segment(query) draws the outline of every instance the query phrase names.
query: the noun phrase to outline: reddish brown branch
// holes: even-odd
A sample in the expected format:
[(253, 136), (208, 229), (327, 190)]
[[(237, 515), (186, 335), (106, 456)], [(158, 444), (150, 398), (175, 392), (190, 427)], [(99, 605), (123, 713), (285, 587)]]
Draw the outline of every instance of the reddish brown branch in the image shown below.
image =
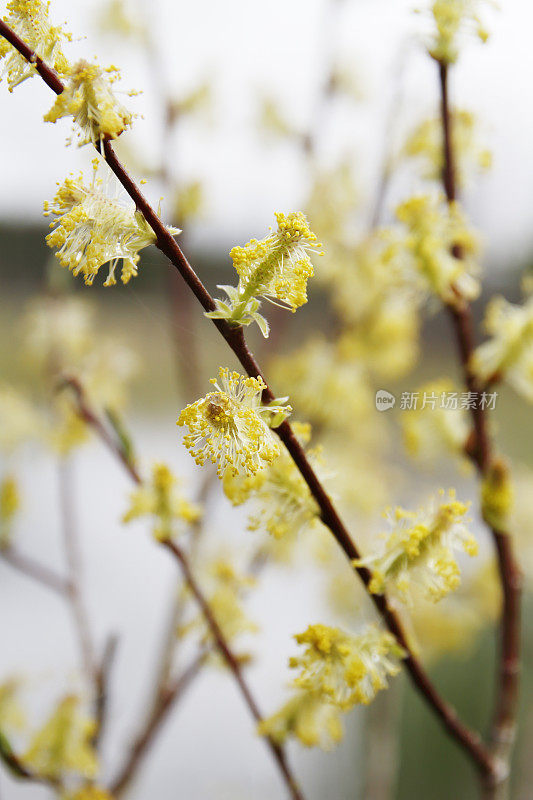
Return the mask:
[[(450, 734), (468, 753), (479, 770), (486, 776), (494, 775), (494, 765), (491, 757), (477, 734), (469, 729), (459, 720), (455, 710), (440, 697), (418, 659), (410, 650), (407, 639), (398, 616), (388, 605), (384, 597), (376, 595), (370, 596), (388, 627), (408, 653), (405, 664), (414, 685), (429, 703)], [(102, 147), (103, 154), (111, 169), (152, 228), (157, 238), (157, 246), (166, 255), (185, 281), (205, 311), (212, 311), (216, 307), (213, 299), (187, 260), (177, 243), (118, 159), (114, 152), (110, 141), (104, 140)], [(285, 421), (276, 431), (298, 467), (320, 509), (322, 521), (328, 527), (350, 561), (361, 557), (329, 498), (308, 461), (305, 452), (295, 437), (290, 425)], [(262, 375), (258, 364), (246, 345), (242, 328), (233, 327), (225, 320), (215, 319), (211, 321), (229, 345), (248, 375), (255, 377)], [(38, 62), (37, 69), (47, 84), (58, 94), (62, 91), (62, 84), (53, 70)], [(5, 37), (28, 59), (28, 48), (24, 44), (24, 51), (19, 46), (21, 40), (10, 30), (10, 38)], [(372, 576), (367, 569), (359, 567), (357, 572), (367, 588)], [(268, 402), (275, 398), (269, 387), (264, 390), (264, 401)], [(118, 454), (133, 478), (132, 472), (119, 449)], [(4, 34), (6, 26), (4, 22), (0, 26), (0, 34)]]
[(134, 779), (146, 753), (153, 744), (157, 735), (168, 715), (196, 677), (200, 674), (202, 666), (206, 658), (206, 653), (202, 651), (174, 682), (165, 687), (161, 687), (155, 704), (145, 727), (133, 744), (126, 762), (116, 779), (112, 782), (111, 791), (114, 798), (119, 798), (130, 785)]
[[(179, 562), (185, 581), (199, 606), (213, 638), (228, 667), (233, 674), (239, 689), (255, 721), (259, 724), (262, 719), (262, 715), (243, 675), (241, 664), (229, 647), (213, 612), (191, 570), (188, 561), (180, 547), (171, 540), (163, 543)], [(303, 796), (289, 769), (284, 749), (270, 737), (264, 737), (279, 768), (285, 779), (294, 800), (303, 800)]]
[[(491, 527), (496, 552), (503, 595), (503, 605), (501, 621), (499, 670), (497, 679), (496, 700), (491, 732), (491, 739), (494, 753), (501, 762), (499, 773), (494, 780), (505, 780), (509, 767), (509, 758), (515, 734), (516, 718), (518, 708), (521, 634), (520, 623), (521, 589), (522, 580), (521, 573), (515, 558), (511, 536), (508, 532)], [(444, 154), (442, 179), (447, 199), (451, 204), (456, 198), (456, 166), (454, 156), (452, 120), (449, 103), (448, 76), (448, 64), (438, 63), (439, 71)], [(464, 303), (461, 307), (450, 307), (466, 389), (479, 395), (483, 389), (471, 368), (471, 359), (474, 349), (473, 321), (470, 306)], [(492, 443), (488, 431), (488, 414), (478, 401), (471, 409), (474, 441), (470, 454), (482, 479), (490, 472), (493, 459)]]
[[(211, 609), (192, 573), (187, 558), (179, 546), (172, 542), (168, 541), (163, 543), (177, 560), (186, 583), (199, 606), (216, 644), (228, 667), (233, 674), (242, 695), (255, 721), (259, 723), (262, 717), (243, 675), (241, 665), (230, 649)], [(305, 800), (293, 776), (287, 762), (284, 750), (269, 737), (265, 739), (284, 778), (293, 800)], [(114, 442), (109, 438), (103, 438), (104, 442), (114, 455), (118, 457), (127, 470), (129, 475), (138, 486), (142, 483), (140, 475), (128, 465), (127, 456), (121, 452), (120, 443)], [(85, 417), (88, 424), (92, 424), (97, 419), (96, 415), (87, 408), (81, 388), (78, 384), (79, 396), (86, 411)], [(96, 426), (96, 432), (100, 435), (103, 428), (101, 424)]]
[(96, 727), (92, 742), (93, 747), (97, 752), (105, 731), (109, 694), (109, 686), (110, 676), (114, 661), (118, 644), (118, 638), (115, 634), (107, 639), (102, 657), (96, 671), (94, 685), (95, 692), (94, 703)]

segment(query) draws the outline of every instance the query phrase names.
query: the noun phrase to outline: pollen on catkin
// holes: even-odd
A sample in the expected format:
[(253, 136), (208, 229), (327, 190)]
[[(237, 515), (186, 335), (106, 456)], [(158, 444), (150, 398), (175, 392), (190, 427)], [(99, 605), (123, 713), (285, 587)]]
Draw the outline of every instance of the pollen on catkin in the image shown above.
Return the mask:
[(305, 646), (304, 654), (290, 659), (289, 666), (300, 672), (292, 682), (295, 692), (279, 711), (259, 723), (258, 730), (261, 735), (270, 737), (281, 745), (289, 736), (293, 736), (307, 747), (317, 746), (328, 751), (341, 740), (343, 735), (341, 715), (357, 704), (368, 704), (373, 700), (377, 692), (388, 687), (388, 678), (397, 674), (400, 669), (399, 662), (406, 655), (390, 632), (381, 631), (376, 625), (369, 625), (358, 634), (350, 634), (339, 629), (320, 624), (311, 625), (302, 633), (295, 636), (297, 643)]
[(398, 206), (396, 216), (404, 227), (405, 235), (392, 242), (389, 257), (403, 268), (405, 281), (411, 280), (414, 290), (424, 296), (436, 296), (444, 303), (455, 306), (478, 297), (480, 287), (477, 279), (478, 265), (476, 259), (478, 244), (476, 236), (468, 226), (458, 203), (447, 204), (441, 197), (421, 194), (413, 196)]
[[(249, 500), (253, 501), (253, 510), (248, 519), (248, 530), (264, 529), (276, 539), (287, 537), (295, 538), (318, 520), (320, 513), (318, 506), (294, 462), (284, 449), (275, 460), (254, 476), (233, 475), (229, 470), (225, 473), (223, 481), (224, 492), (233, 505), (238, 506)], [(310, 439), (310, 426), (294, 423), (293, 429), (301, 444), (305, 445)], [(314, 467), (318, 455), (316, 451), (307, 453)]]
[(89, 143), (96, 144), (105, 139), (115, 139), (132, 124), (133, 116), (117, 99), (113, 91), (113, 84), (121, 77), (118, 68), (114, 66), (103, 68), (96, 64), (81, 60), (72, 66), (65, 89), (58, 96), (50, 111), (44, 116), (44, 121), (54, 123), (60, 118), (71, 116), (77, 126), (80, 146)]
[(291, 657), (289, 666), (300, 671), (293, 684), (297, 687), (312, 692), (319, 692), (340, 709), (345, 711), (357, 704), (369, 704), (379, 690), (387, 688), (387, 677), (396, 675), (400, 671), (399, 661), (405, 654), (392, 634), (381, 630), (376, 625), (370, 625), (359, 634), (350, 634), (339, 629), (320, 624), (308, 626), (306, 631), (294, 637), (298, 644), (306, 646), (302, 656)]
[(257, 321), (264, 335), (268, 336), (268, 324), (258, 312), (260, 297), (293, 312), (307, 302), (307, 281), (313, 274), (313, 267), (308, 253), (319, 250), (322, 246), (309, 227), (306, 217), (301, 211), (287, 214), (276, 213), (277, 230), (261, 240), (253, 239), (244, 246), (236, 246), (230, 252), (234, 267), (239, 277), (238, 287), (220, 286), (227, 294), (229, 300), (216, 300), (216, 311), (206, 313), (209, 318), (224, 318), (241, 325)]
[(411, 511), (398, 507), (384, 514), (392, 529), (381, 552), (353, 561), (356, 567), (364, 566), (373, 571), (369, 589), (372, 593), (382, 594), (386, 591), (391, 591), (404, 601), (410, 602), (410, 591), (413, 583), (422, 589), (426, 598), (437, 602), (460, 585), (460, 571), (454, 552), (461, 549), (472, 557), (478, 553), (477, 541), (468, 528), (466, 516), (470, 505), (457, 501), (454, 490), (449, 490), (447, 497), (442, 489), (438, 500), (434, 499), (427, 508)]
[(36, 732), (31, 740), (29, 748), (23, 757), (23, 762), (40, 775), (55, 780), (62, 778), (66, 774), (73, 774), (87, 778), (94, 778), (98, 771), (98, 762), (92, 743), (97, 723), (82, 713), (79, 698), (74, 695), (68, 695), (61, 700), (41, 729)]
[(479, 10), (486, 0), (434, 0), (431, 10), (435, 27), (432, 39), (429, 45), (429, 52), (435, 59), (443, 63), (453, 63), (458, 59), (460, 43), (463, 37), (472, 34), (478, 37), (481, 42), (486, 42), (489, 36), (488, 32), (479, 15)]
[(533, 295), (522, 305), (513, 304), (501, 297), (494, 298), (488, 305), (485, 321), (485, 328), (491, 337), (475, 350), (471, 360), (471, 368), (481, 380), (489, 383), (502, 378), (529, 402), (533, 402)]
[(153, 535), (159, 541), (167, 541), (182, 528), (195, 522), (200, 518), (202, 512), (199, 506), (188, 501), (180, 489), (176, 478), (165, 464), (159, 463), (154, 465), (150, 481), (144, 483), (131, 493), (129, 507), (123, 517), (123, 522), (127, 523), (135, 519), (147, 516), (153, 519)]
[[(106, 183), (97, 176), (98, 163), (95, 158), (93, 177), (90, 184), (86, 185), (81, 174), (77, 177), (70, 176), (61, 184), (53, 201), (44, 205), (45, 216), (52, 214), (56, 217), (49, 226), (54, 229), (46, 238), (47, 246), (57, 250), (56, 256), (62, 265), (69, 268), (75, 276), (81, 274), (86, 284), (91, 285), (103, 265), (109, 263), (109, 270), (104, 286), (116, 285), (115, 270), (122, 261), (121, 280), (125, 284), (138, 272), (139, 251), (156, 241), (156, 235), (141, 213), (131, 204), (127, 206), (120, 202), (118, 196), (108, 197)], [(169, 226), (169, 230), (174, 236), (180, 230)]]
[[(52, 25), (49, 16), (50, 3), (39, 0), (12, 0), (7, 5), (8, 14), (2, 19), (36, 54), (47, 65), (61, 75), (68, 75), (70, 68), (68, 62), (61, 49), (64, 42), (71, 40), (71, 35), (65, 32), (61, 26)], [(36, 73), (36, 67), (23, 56), (2, 37), (0, 37), (0, 59), (4, 59), (2, 75), (6, 77), (9, 91)]]
[(11, 541), (12, 523), (20, 507), (20, 495), (17, 480), (11, 475), (6, 475), (0, 483), (0, 549), (10, 546)]
[(262, 720), (258, 726), (258, 733), (263, 736), (267, 736), (281, 746), (288, 737), (293, 737), (306, 747), (319, 747), (328, 752), (341, 741), (343, 737), (342, 712), (335, 706), (326, 700), (321, 692), (298, 691), (278, 711), (271, 716)]
[(222, 367), (219, 370), (219, 379), (210, 379), (215, 390), (182, 410), (177, 422), (178, 426), (187, 426), (190, 432), (184, 436), (184, 443), (199, 466), (209, 461), (217, 465), (217, 472), (221, 479), (227, 469), (234, 474), (255, 475), (280, 454), (280, 446), (265, 420), (269, 414), (287, 414), (290, 409), (280, 405), (263, 406), (261, 401), (262, 393), (266, 386), (261, 378), (248, 378)]

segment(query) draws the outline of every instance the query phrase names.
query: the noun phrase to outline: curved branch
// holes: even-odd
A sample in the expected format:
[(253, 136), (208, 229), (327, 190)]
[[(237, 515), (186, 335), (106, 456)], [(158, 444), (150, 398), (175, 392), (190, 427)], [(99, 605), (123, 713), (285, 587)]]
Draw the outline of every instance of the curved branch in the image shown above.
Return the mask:
[[(491, 741), (494, 754), (500, 763), (493, 784), (506, 780), (509, 768), (509, 759), (515, 735), (519, 690), (521, 630), (521, 597), (522, 577), (515, 555), (511, 536), (508, 532), (489, 526), (493, 537), (503, 594), (503, 607), (501, 621), (499, 669), (496, 690), (496, 699), (491, 731)], [(443, 135), (443, 150), (444, 154), (442, 180), (448, 202), (454, 202), (457, 194), (456, 169), (448, 86), (449, 69), (447, 64), (438, 62), (439, 73), (441, 116)], [(461, 308), (449, 307), (456, 336), (458, 349), (465, 385), (468, 390), (478, 395), (483, 389), (470, 367), (474, 346), (473, 319), (470, 305), (465, 302)], [(481, 478), (485, 477), (490, 471), (493, 459), (493, 448), (488, 429), (488, 415), (478, 402), (471, 409), (472, 422), (474, 433), (474, 445), (469, 454)], [(461, 253), (457, 250), (456, 255), (460, 257)]]
[(145, 727), (133, 743), (127, 760), (120, 772), (111, 785), (112, 796), (118, 799), (126, 790), (134, 779), (146, 753), (153, 742), (162, 725), (170, 712), (196, 677), (200, 675), (202, 667), (208, 654), (202, 651), (182, 673), (169, 685), (161, 688)]
[[(482, 774), (491, 776), (496, 772), (493, 760), (477, 734), (460, 721), (454, 709), (441, 698), (419, 660), (410, 649), (401, 621), (395, 611), (389, 607), (385, 597), (371, 594), (371, 598), (388, 627), (408, 654), (404, 661), (407, 670), (417, 690), (422, 694), (454, 740), (463, 747)], [(104, 140), (99, 150), (123, 187), (152, 228), (156, 236), (156, 245), (168, 258), (187, 284), (206, 312), (216, 309), (214, 300), (193, 269), (178, 244), (118, 159), (109, 140)], [(286, 420), (275, 430), (300, 471), (320, 509), (322, 522), (328, 527), (349, 560), (359, 559), (360, 555), (347, 530), (309, 462), (304, 450), (297, 440), (289, 424)], [(226, 341), (249, 376), (264, 378), (258, 364), (246, 344), (242, 327), (233, 327), (225, 320), (213, 319), (212, 322)], [(0, 22), (0, 33), (25, 57), (36, 65), (36, 69), (51, 89), (59, 95), (63, 89), (63, 85), (56, 73), (41, 61), (4, 22)], [(355, 569), (367, 589), (371, 579), (371, 572), (362, 566)], [(263, 399), (267, 403), (274, 399), (274, 395), (268, 386), (263, 393)]]

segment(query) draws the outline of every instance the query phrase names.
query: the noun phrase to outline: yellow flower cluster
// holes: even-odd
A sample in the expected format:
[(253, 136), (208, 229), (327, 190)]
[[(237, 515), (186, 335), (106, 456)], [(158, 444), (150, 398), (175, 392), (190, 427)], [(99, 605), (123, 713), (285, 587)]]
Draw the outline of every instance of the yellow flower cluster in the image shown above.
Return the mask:
[(113, 66), (104, 69), (97, 65), (82, 60), (71, 67), (67, 83), (63, 92), (57, 96), (55, 103), (43, 120), (54, 123), (60, 118), (71, 116), (79, 128), (80, 145), (88, 143), (97, 144), (106, 138), (115, 139), (127, 128), (131, 126), (133, 116), (115, 97), (112, 86), (120, 77), (119, 70)]
[[(203, 563), (199, 577), (203, 592), (209, 604), (210, 608), (226, 642), (232, 643), (241, 636), (245, 634), (256, 633), (258, 629), (257, 625), (249, 617), (243, 605), (243, 597), (247, 590), (255, 586), (256, 582), (253, 576), (239, 571), (234, 565), (233, 561), (223, 555)], [(212, 643), (213, 639), (212, 633), (203, 615), (199, 614), (178, 632), (182, 633), (192, 630), (200, 630), (203, 643)], [(214, 655), (217, 664), (221, 662), (220, 656)], [(239, 654), (239, 659), (245, 659), (247, 654)]]
[(210, 83), (206, 81), (193, 88), (179, 99), (175, 98), (171, 100), (168, 111), (173, 122), (179, 117), (209, 111), (212, 101), (212, 91)]
[(203, 187), (200, 181), (195, 180), (190, 182), (184, 183), (177, 187), (173, 200), (173, 219), (178, 220), (181, 226), (201, 216), (204, 210), (205, 204), (205, 200)]
[(344, 357), (364, 365), (369, 374), (379, 377), (395, 378), (403, 374), (413, 366), (417, 353), (418, 316), (410, 301), (410, 286), (406, 281), (399, 261), (391, 259), (384, 232), (380, 231), (364, 237), (346, 253), (338, 257), (337, 268), (342, 271), (331, 285), (333, 305), (345, 327), (340, 340), (340, 349)]
[(62, 800), (114, 800), (111, 794), (105, 790), (95, 785), (88, 785), (68, 794), (62, 795)]
[(308, 626), (306, 631), (295, 636), (297, 643), (306, 646), (304, 654), (290, 659), (290, 667), (300, 671), (293, 684), (297, 687), (312, 692), (320, 692), (339, 708), (345, 711), (357, 704), (369, 704), (378, 691), (387, 688), (387, 676), (395, 676), (400, 670), (398, 661), (405, 654), (392, 635), (372, 625), (358, 635), (348, 634), (339, 629), (319, 624)]
[(122, 411), (127, 401), (127, 389), (138, 368), (137, 359), (131, 350), (114, 337), (95, 337), (95, 331), (98, 327), (93, 308), (89, 303), (72, 297), (50, 296), (35, 299), (29, 304), (23, 323), (25, 338), (25, 353), (33, 371), (44, 380), (46, 392), (54, 391), (48, 418), (40, 411), (40, 436), (51, 443), (56, 450), (63, 454), (86, 440), (88, 435), (87, 427), (77, 413), (71, 392), (66, 390), (57, 392), (58, 383), (66, 377), (79, 379), (88, 403), (97, 410), (116, 415)]
[(508, 527), (509, 535), (513, 535), (516, 548), (524, 575), (527, 592), (533, 591), (533, 471), (523, 466), (513, 470), (513, 505)]
[(13, 476), (7, 474), (0, 483), (0, 549), (8, 547), (10, 543), (12, 523), (15, 516), (20, 506), (20, 497), (17, 482)]
[(481, 491), (481, 506), (482, 516), (489, 526), (503, 532), (507, 533), (507, 522), (513, 506), (514, 496), (514, 488), (512, 483), (508, 466), (502, 458), (496, 458), (490, 466), (482, 482)]
[(247, 378), (222, 366), (219, 371), (219, 383), (215, 378), (210, 381), (216, 390), (185, 408), (180, 414), (177, 425), (188, 427), (189, 433), (184, 436), (184, 443), (198, 465), (202, 465), (208, 460), (217, 465), (218, 476), (222, 478), (227, 469), (233, 474), (254, 475), (279, 456), (280, 446), (264, 418), (274, 414), (287, 414), (291, 408), (278, 405), (263, 406), (261, 399), (265, 384), (261, 378)]
[(297, 135), (297, 132), (287, 119), (286, 119), (280, 106), (276, 99), (272, 96), (268, 95), (264, 95), (260, 98), (259, 123), (260, 128), (267, 133), (279, 137), (287, 138)]
[(439, 459), (444, 451), (458, 457), (463, 461), (465, 456), (465, 448), (470, 429), (467, 412), (459, 407), (458, 398), (459, 394), (454, 388), (453, 381), (443, 378), (423, 385), (415, 392), (419, 396), (418, 407), (403, 412), (401, 418), (405, 446), (410, 455), (427, 460)]
[(467, 224), (457, 203), (447, 204), (439, 197), (427, 195), (416, 195), (399, 205), (396, 211), (397, 218), (405, 227), (406, 235), (391, 243), (389, 258), (398, 260), (407, 281), (411, 281), (415, 290), (424, 295), (433, 295), (450, 305), (457, 305), (466, 300), (475, 299), (479, 293), (479, 284), (474, 276), (478, 270), (475, 258), (478, 248), (477, 239)]
[(348, 634), (339, 629), (320, 624), (308, 626), (306, 631), (295, 636), (296, 642), (306, 647), (303, 655), (291, 658), (289, 663), (291, 668), (299, 670), (299, 674), (292, 683), (298, 691), (277, 713), (262, 722), (259, 727), (260, 734), (272, 736), (280, 744), (290, 735), (296, 736), (305, 746), (322, 746), (325, 750), (341, 740), (343, 732), (339, 712), (346, 712), (357, 704), (369, 704), (378, 691), (388, 687), (387, 677), (396, 675), (400, 671), (399, 660), (406, 655), (391, 634), (371, 625), (358, 635)]
[(0, 386), (0, 450), (9, 454), (26, 441), (33, 438), (37, 438), (42, 434), (43, 426), (43, 419), (39, 412), (25, 396), (10, 386)]
[(11, 677), (0, 684), (0, 730), (3, 732), (10, 730), (18, 731), (24, 727), (25, 717), (19, 703), (18, 695), (20, 684), (16, 677)]
[[(290, 388), (292, 401), (311, 422), (317, 428), (328, 426), (336, 430), (347, 432), (359, 429), (362, 421), (369, 422), (373, 404), (373, 396), (360, 367), (355, 360), (344, 359), (335, 345), (320, 337), (314, 337), (295, 352), (278, 359), (273, 366), (273, 380)], [(369, 428), (361, 433), (367, 436)]]
[(485, 320), (485, 326), (490, 338), (475, 350), (471, 363), (472, 368), (481, 380), (489, 382), (503, 378), (520, 394), (524, 396), (529, 402), (533, 402), (533, 295), (522, 305), (511, 304), (502, 297), (495, 298), (489, 303)]
[(300, 212), (295, 212), (286, 216), (282, 213), (275, 214), (278, 225), (277, 231), (262, 240), (252, 240), (243, 247), (235, 247), (229, 252), (240, 279), (243, 299), (254, 296), (262, 296), (288, 306), (294, 311), (307, 302), (306, 286), (308, 278), (313, 275), (313, 269), (308, 253), (317, 250), (322, 246), (318, 241), (316, 236), (310, 229), (304, 214)]
[(436, 28), (429, 50), (433, 58), (444, 63), (454, 63), (458, 57), (460, 40), (463, 34), (473, 33), (483, 42), (487, 41), (489, 35), (479, 16), (479, 8), (482, 4), (482, 0), (434, 0), (431, 10)]
[(227, 319), (236, 324), (247, 325), (253, 321), (257, 322), (264, 336), (268, 336), (268, 322), (257, 312), (260, 305), (259, 297), (266, 299), (274, 304), (294, 311), (307, 302), (307, 281), (313, 274), (313, 267), (308, 253), (323, 247), (310, 229), (304, 214), (298, 211), (287, 215), (280, 213), (275, 214), (278, 225), (277, 230), (262, 240), (253, 239), (243, 247), (235, 247), (229, 252), (239, 277), (239, 287), (220, 286), (227, 294), (228, 300), (216, 300), (216, 310), (205, 315), (215, 319)]
[[(48, 65), (63, 75), (69, 72), (68, 62), (61, 50), (63, 42), (71, 39), (70, 35), (64, 32), (61, 26), (52, 26), (49, 17), (49, 9), (50, 3), (42, 0), (11, 0), (7, 5), (8, 14), (3, 19), (37, 55)], [(10, 92), (18, 85), (36, 73), (35, 66), (29, 62), (3, 38), (0, 38), (0, 59), (5, 59), (2, 74), (6, 76)]]
[[(57, 249), (56, 255), (62, 265), (69, 268), (75, 276), (81, 273), (87, 285), (91, 285), (102, 266), (109, 263), (109, 273), (103, 285), (110, 286), (116, 283), (115, 273), (118, 263), (122, 262), (121, 280), (126, 284), (137, 272), (140, 250), (155, 242), (156, 236), (142, 214), (134, 209), (133, 205), (126, 207), (115, 198), (109, 198), (106, 193), (106, 187), (102, 179), (97, 178), (98, 163), (95, 159), (92, 183), (86, 187), (83, 181), (83, 176), (67, 178), (60, 187), (52, 203), (44, 203), (45, 215), (53, 214), (57, 217), (50, 225), (54, 230), (45, 238), (49, 247)], [(178, 229), (169, 227), (171, 234), (180, 233)]]
[(353, 172), (353, 165), (350, 159), (345, 159), (329, 170), (315, 170), (309, 198), (306, 207), (306, 213), (312, 224), (313, 228), (328, 245), (321, 267), (316, 277), (320, 281), (329, 280), (336, 275), (344, 274), (345, 270), (339, 267), (339, 255), (347, 241), (353, 232), (353, 221), (356, 216), (360, 201), (360, 193)]
[(112, 33), (127, 38), (133, 38), (142, 41), (146, 39), (147, 30), (140, 15), (136, 18), (131, 7), (132, 3), (126, 3), (125, 0), (109, 0), (99, 13), (98, 25), (103, 34)]
[(201, 516), (201, 508), (185, 499), (178, 487), (176, 478), (165, 464), (154, 464), (151, 481), (143, 484), (130, 495), (130, 506), (123, 517), (123, 522), (127, 523), (138, 518), (148, 516), (153, 518), (154, 525), (153, 535), (159, 541), (165, 541), (170, 540), (175, 532), (176, 523), (180, 523), (186, 526), (196, 522)]
[(438, 502), (433, 501), (427, 509), (422, 508), (417, 511), (409, 511), (399, 507), (385, 514), (393, 530), (387, 539), (382, 553), (372, 555), (354, 562), (354, 566), (366, 566), (373, 572), (369, 590), (378, 595), (390, 590), (405, 601), (409, 601), (412, 584), (418, 585), (426, 597), (436, 602), (460, 585), (460, 570), (453, 551), (462, 550), (472, 557), (478, 553), (478, 546), (473, 534), (467, 529), (465, 516), (470, 506), (457, 500), (454, 491), (450, 490), (447, 497), (441, 489)]
[(23, 757), (22, 761), (39, 775), (56, 781), (70, 774), (92, 779), (98, 773), (98, 764), (95, 752), (91, 744), (91, 739), (95, 731), (95, 722), (84, 716), (79, 707), (80, 703), (79, 698), (73, 695), (68, 695), (60, 701), (57, 707), (44, 725), (34, 736), (26, 753)]
[(468, 653), (476, 643), (481, 632), (488, 626), (495, 623), (501, 611), (501, 589), (495, 560), (491, 559), (479, 567), (471, 577), (460, 586), (458, 591), (449, 595), (436, 605), (419, 594), (415, 596), (413, 604), (409, 609), (409, 622), (411, 645), (415, 652), (421, 652), (425, 660), (434, 661), (449, 653)]
[[(450, 119), (456, 163), (456, 179), (459, 185), (464, 185), (467, 175), (475, 169), (486, 170), (491, 166), (491, 154), (489, 150), (480, 146), (477, 140), (476, 131), (476, 119), (473, 113), (460, 109), (453, 111), (450, 115)], [(430, 180), (441, 180), (444, 158), (442, 138), (442, 123), (440, 117), (435, 117), (424, 121), (416, 127), (409, 137), (404, 147), (404, 152), (407, 157), (419, 159), (423, 167), (423, 177)]]
[[(279, 539), (289, 536), (293, 539), (318, 520), (320, 512), (314, 498), (291, 457), (284, 449), (276, 460), (254, 475), (250, 476), (232, 475), (231, 471), (225, 474), (223, 482), (224, 492), (234, 505), (239, 506), (252, 498), (256, 509), (250, 516), (248, 522), (248, 530), (266, 529), (274, 538)], [(293, 428), (301, 443), (306, 444), (310, 438), (310, 426), (294, 423)], [(309, 453), (311, 461), (316, 460), (316, 453)]]
[(342, 713), (338, 708), (327, 701), (320, 692), (312, 693), (305, 690), (294, 694), (275, 714), (261, 721), (258, 727), (258, 731), (260, 735), (269, 737), (281, 746), (289, 736), (296, 738), (306, 747), (319, 747), (325, 750), (330, 750), (343, 739), (343, 728), (341, 718)]
[[(43, 61), (58, 72), (66, 85), (50, 110), (44, 117), (45, 121), (54, 122), (65, 116), (71, 116), (79, 129), (80, 144), (90, 143), (97, 144), (105, 138), (115, 139), (127, 128), (131, 126), (133, 115), (117, 100), (112, 87), (120, 76), (117, 67), (102, 68), (98, 65), (82, 60), (71, 66), (61, 50), (64, 41), (71, 41), (71, 36), (63, 31), (62, 27), (52, 25), (49, 18), (49, 3), (42, 0), (12, 0), (7, 5), (8, 15), (3, 19)], [(0, 59), (5, 59), (3, 71), (7, 78), (10, 91), (36, 72), (35, 66), (29, 62), (2, 37), (0, 41)]]

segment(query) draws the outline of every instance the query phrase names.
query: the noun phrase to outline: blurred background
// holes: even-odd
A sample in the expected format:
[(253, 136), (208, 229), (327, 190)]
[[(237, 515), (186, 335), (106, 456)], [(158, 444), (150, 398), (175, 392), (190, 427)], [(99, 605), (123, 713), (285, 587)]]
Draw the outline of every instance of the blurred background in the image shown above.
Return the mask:
[[(227, 0), (110, 2), (53, 0), (52, 15), (75, 34), (68, 53), (121, 67), (123, 89), (142, 93), (122, 101), (139, 116), (115, 148), (155, 207), (160, 201), (164, 219), (180, 224), (185, 252), (210, 290), (232, 281), (230, 247), (266, 235), (276, 212), (296, 210), (321, 203), (319, 178), (342, 164), (351, 180), (338, 194), (323, 192), (321, 213), (336, 213), (336, 202), (353, 208), (353, 239), (370, 226), (391, 223), (395, 204), (428, 184), (405, 155), (405, 141), (418, 124), (438, 114), (437, 68), (423, 47), (429, 21), (406, 0)], [(183, 447), (175, 423), (181, 407), (205, 393), (220, 364), (235, 367), (213, 327), (187, 299), (178, 278), (154, 247), (142, 252), (139, 275), (127, 285), (86, 287), (56, 264), (44, 241), (47, 230), (41, 207), (69, 172), (90, 171), (91, 149), (64, 146), (71, 129), (67, 119), (52, 125), (41, 121), (51, 104), (50, 91), (35, 78), (10, 93), (0, 85), (0, 383), (36, 394), (35, 364), (23, 354), (28, 331), (28, 304), (45, 291), (63, 292), (93, 306), (89, 332), (96, 342), (122, 343), (136, 355), (124, 417), (142, 467), (164, 460), (176, 471), (191, 498), (201, 489), (202, 475)], [(83, 566), (82, 586), (95, 641), (100, 652), (109, 633), (118, 635), (103, 759), (104, 776), (114, 775), (146, 710), (176, 582), (175, 566), (147, 534), (147, 524), (121, 525), (131, 485), (97, 441), (90, 440), (69, 458)], [(491, 165), (466, 179), (460, 197), (482, 241), (483, 293), (474, 310), (479, 323), (487, 297), (497, 291), (515, 302), (533, 256), (533, 108), (530, 99), (532, 5), (525, 0), (510, 0), (486, 14), (489, 43), (466, 42), (450, 86), (455, 106), (474, 112), (480, 149), (491, 152)], [(290, 744), (289, 753), (309, 799), (476, 797), (473, 771), (401, 675), (370, 707), (347, 715), (345, 740), (331, 754)], [(133, 800), (184, 798), (192, 800), (283, 797), (284, 789), (230, 677), (219, 666), (204, 669), (163, 725), (129, 793)], [(364, 620), (374, 617), (356, 591), (340, 612), (331, 588), (339, 576), (335, 565), (326, 581), (322, 564), (307, 554), (267, 569), (247, 600), (247, 611), (261, 632), (243, 639), (252, 659), (246, 673), (263, 710), (272, 714), (287, 695), (288, 657), (296, 652), (291, 636), (313, 622), (343, 625), (352, 606)], [(84, 691), (72, 622), (62, 600), (0, 560), (0, 682), (14, 675), (21, 679), (31, 722), (45, 718), (54, 699), (68, 691)], [(380, 512), (387, 503), (415, 504), (441, 486), (456, 485), (460, 497), (476, 499), (474, 476), (443, 457), (430, 465), (414, 463), (404, 454), (399, 403), (371, 443), (354, 444), (354, 454), (379, 451), (379, 463), (372, 464), (381, 491), (359, 489), (366, 461), (348, 471), (317, 422), (329, 470), (342, 476), (341, 501), (353, 532), (370, 538), (380, 527)], [(64, 571), (57, 459), (41, 446), (30, 443), (5, 456), (5, 469), (16, 473), (23, 501), (14, 532), (17, 547), (58, 571)], [(494, 652), (493, 619), (467, 630), (450, 615), (449, 644), (426, 654), (435, 681), (468, 722), (485, 730), (490, 718)], [(307, 306), (294, 316), (276, 309), (267, 311), (273, 333), (268, 341), (250, 329), (250, 340), (262, 363), (272, 364), (276, 393), (287, 394), (283, 359), (296, 352), (316, 334), (327, 336), (337, 322), (327, 282), (319, 278), (319, 263)], [(381, 427), (372, 391), (413, 391), (426, 381), (457, 375), (447, 317), (433, 310), (421, 319), (420, 357), (407, 369), (374, 375), (365, 415)], [(499, 390), (494, 427), (499, 447), (528, 478), (524, 494), (532, 502), (530, 410), (511, 390)], [(232, 548), (243, 561), (266, 533), (246, 530), (247, 510), (232, 508), (217, 484), (209, 492), (206, 538), (209, 553)], [(531, 681), (526, 667), (513, 798), (531, 798)], [(47, 800), (49, 790), (19, 783), (1, 772), (1, 800)], [(486, 559), (491, 549), (474, 508), (473, 515)], [(525, 651), (533, 653), (526, 598)], [(525, 566), (533, 554), (523, 530)], [(444, 621), (430, 622), (429, 640)], [(295, 414), (307, 418), (295, 399)]]

